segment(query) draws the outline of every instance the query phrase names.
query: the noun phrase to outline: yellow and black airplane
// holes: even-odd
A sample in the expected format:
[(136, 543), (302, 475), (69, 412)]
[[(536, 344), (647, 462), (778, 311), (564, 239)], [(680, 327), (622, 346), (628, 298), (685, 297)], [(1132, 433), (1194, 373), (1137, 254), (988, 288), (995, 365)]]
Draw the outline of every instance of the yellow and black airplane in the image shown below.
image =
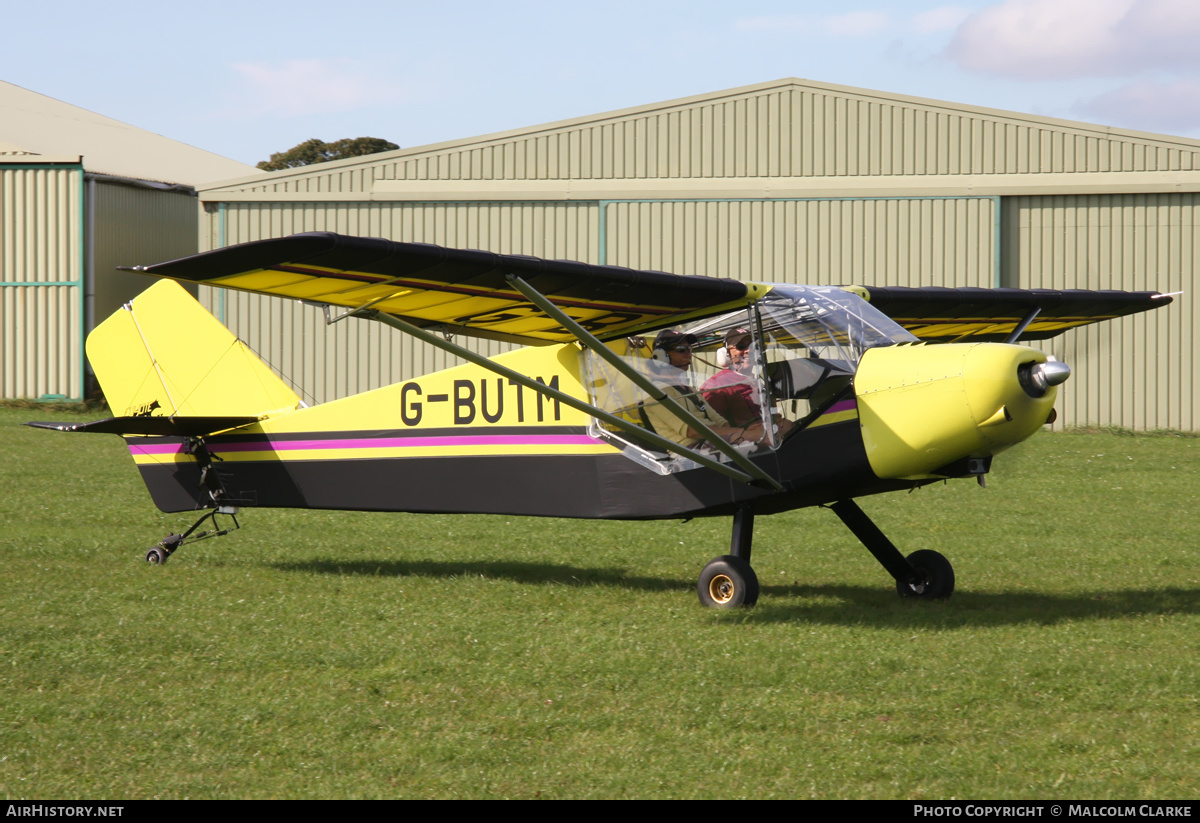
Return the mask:
[[(955, 585), (951, 564), (929, 549), (903, 556), (861, 510), (854, 498), (955, 478), (985, 476), (994, 455), (1032, 435), (1053, 418), (1057, 388), (1070, 374), (1069, 367), (1015, 341), (1051, 338), (1064, 330), (1166, 305), (1170, 296), (1145, 292), (772, 285), (312, 232), (235, 246), (134, 270), (165, 278), (93, 330), (86, 351), (115, 418), (82, 425), (30, 424), (64, 430), (122, 434), (157, 507), (166, 512), (204, 510), (199, 522), (149, 549), (146, 560), (162, 564), (182, 543), (231, 532), (241, 508), (266, 507), (520, 515), (633, 520), (733, 516), (731, 550), (704, 567), (697, 593), (707, 607), (753, 605), (760, 589), (750, 562), (754, 516), (814, 505), (829, 506), (893, 576), (902, 597), (947, 598)], [(319, 303), (330, 322), (352, 317), (376, 320), (461, 357), (467, 364), (308, 408), (272, 370), (171, 279)], [(479, 356), (452, 341), (460, 335), (525, 344), (493, 359)]]

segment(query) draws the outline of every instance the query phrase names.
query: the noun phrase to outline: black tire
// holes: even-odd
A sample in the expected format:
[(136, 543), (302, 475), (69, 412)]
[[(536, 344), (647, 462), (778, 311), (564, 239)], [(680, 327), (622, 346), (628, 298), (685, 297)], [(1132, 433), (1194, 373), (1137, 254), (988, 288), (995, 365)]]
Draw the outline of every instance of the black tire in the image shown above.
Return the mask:
[(897, 581), (897, 591), (901, 597), (915, 597), (925, 599), (948, 599), (954, 591), (955, 577), (952, 566), (948, 560), (938, 552), (931, 550), (919, 550), (909, 555), (906, 560), (926, 578), (922, 589), (918, 590), (905, 581)]
[(733, 555), (724, 555), (713, 560), (706, 565), (698, 581), (697, 592), (701, 603), (704, 607), (727, 609), (753, 606), (757, 601), (759, 594), (759, 583), (756, 575), (749, 563)]
[(169, 556), (165, 549), (156, 546), (147, 551), (145, 558), (146, 562), (156, 565), (165, 564)]

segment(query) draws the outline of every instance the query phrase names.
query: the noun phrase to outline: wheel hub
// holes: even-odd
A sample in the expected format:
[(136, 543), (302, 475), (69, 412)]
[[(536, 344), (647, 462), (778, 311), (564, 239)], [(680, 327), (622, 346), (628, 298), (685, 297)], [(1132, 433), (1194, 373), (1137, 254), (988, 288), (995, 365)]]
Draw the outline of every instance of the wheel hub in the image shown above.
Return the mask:
[(733, 598), (736, 591), (736, 587), (734, 582), (729, 576), (722, 574), (718, 574), (709, 582), (709, 592), (710, 596), (716, 603), (723, 604), (730, 602)]

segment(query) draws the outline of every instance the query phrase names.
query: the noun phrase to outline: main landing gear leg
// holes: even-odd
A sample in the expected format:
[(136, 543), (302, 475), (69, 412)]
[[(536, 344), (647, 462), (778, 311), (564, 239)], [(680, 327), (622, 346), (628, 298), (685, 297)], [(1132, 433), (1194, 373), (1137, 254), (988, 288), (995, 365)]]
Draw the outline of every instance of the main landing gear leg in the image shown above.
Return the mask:
[(731, 540), (730, 554), (717, 557), (706, 565), (698, 581), (697, 592), (702, 606), (728, 609), (742, 606), (749, 607), (756, 603), (759, 593), (759, 582), (750, 564), (753, 530), (754, 512), (752, 503), (743, 503), (737, 510), (734, 516)]
[(829, 506), (842, 521), (896, 580), (897, 590), (901, 597), (918, 597), (926, 599), (946, 599), (952, 594), (955, 581), (952, 566), (944, 556), (933, 550), (919, 550), (905, 558), (891, 542), (851, 498), (840, 501)]

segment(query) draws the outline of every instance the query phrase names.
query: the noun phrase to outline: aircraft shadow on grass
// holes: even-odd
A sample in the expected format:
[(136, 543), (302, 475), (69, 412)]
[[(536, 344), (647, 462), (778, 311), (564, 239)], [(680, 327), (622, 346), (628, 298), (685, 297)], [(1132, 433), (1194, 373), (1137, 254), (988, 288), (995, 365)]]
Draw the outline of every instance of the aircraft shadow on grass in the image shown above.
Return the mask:
[[(1154, 590), (1108, 589), (1064, 595), (1030, 591), (983, 593), (959, 590), (952, 601), (926, 603), (923, 608), (912, 608), (913, 603), (898, 600), (885, 586), (813, 585), (793, 584), (762, 584), (762, 592), (772, 595), (771, 603), (739, 614), (737, 620), (750, 623), (813, 622), (837, 625), (928, 626), (954, 624), (976, 626), (1034, 624), (1049, 625), (1068, 621), (1145, 615), (1200, 614), (1200, 589), (1178, 587)], [(479, 577), (512, 581), (519, 584), (616, 587), (645, 592), (690, 591), (695, 586), (687, 581), (629, 575), (622, 567), (597, 568), (554, 564), (495, 561), (460, 562), (379, 560), (350, 562), (325, 560), (271, 565), (280, 571), (345, 576), (458, 578)], [(787, 605), (788, 599), (806, 601)]]
[(542, 584), (572, 586), (612, 586), (650, 592), (686, 591), (694, 587), (681, 581), (648, 577), (630, 576), (624, 568), (587, 568), (569, 565), (499, 561), (450, 562), (432, 561), (400, 561), (390, 560), (347, 562), (329, 560), (297, 563), (272, 564), (274, 568), (285, 571), (351, 576), (454, 578), (483, 578), (507, 580), (522, 584)]

